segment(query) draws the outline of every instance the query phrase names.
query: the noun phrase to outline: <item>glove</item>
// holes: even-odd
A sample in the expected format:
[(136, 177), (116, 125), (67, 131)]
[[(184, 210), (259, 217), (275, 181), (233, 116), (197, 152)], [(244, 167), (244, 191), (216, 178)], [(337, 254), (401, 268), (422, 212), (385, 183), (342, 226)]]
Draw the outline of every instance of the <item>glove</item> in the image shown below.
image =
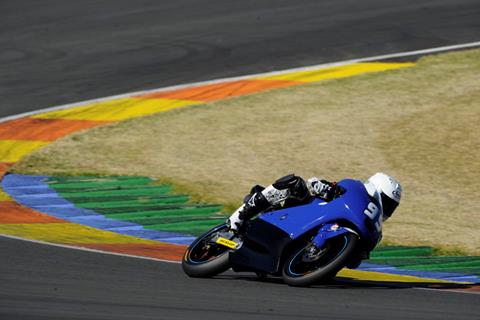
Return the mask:
[(336, 185), (335, 183), (331, 183), (325, 180), (320, 180), (315, 177), (313, 177), (307, 180), (307, 187), (309, 192), (312, 196), (316, 196), (326, 200), (332, 200), (335, 193), (335, 190), (332, 188)]

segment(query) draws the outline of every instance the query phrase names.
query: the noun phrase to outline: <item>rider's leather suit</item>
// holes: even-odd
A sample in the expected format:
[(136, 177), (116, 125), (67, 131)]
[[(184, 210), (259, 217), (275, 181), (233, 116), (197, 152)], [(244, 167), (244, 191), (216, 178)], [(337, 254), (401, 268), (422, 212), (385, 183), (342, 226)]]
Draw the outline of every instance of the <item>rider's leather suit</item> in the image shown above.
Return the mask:
[(301, 177), (291, 174), (279, 179), (265, 188), (259, 185), (254, 186), (244, 200), (244, 204), (233, 213), (227, 221), (230, 223), (231, 230), (239, 231), (244, 222), (250, 219), (259, 213), (268, 209), (273, 209), (285, 207), (290, 207), (308, 203), (315, 197), (330, 201), (337, 197), (343, 193), (343, 189), (334, 182), (330, 182), (313, 177), (305, 181)]

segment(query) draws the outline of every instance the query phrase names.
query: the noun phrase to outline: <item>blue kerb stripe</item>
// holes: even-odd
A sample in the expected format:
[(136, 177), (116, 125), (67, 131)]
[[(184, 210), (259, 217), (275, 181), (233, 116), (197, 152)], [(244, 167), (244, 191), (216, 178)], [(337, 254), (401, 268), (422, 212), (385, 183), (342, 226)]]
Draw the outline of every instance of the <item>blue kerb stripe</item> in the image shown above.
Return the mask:
[(9, 177), (8, 181), (5, 181), (4, 185), (7, 186), (10, 190), (14, 190), (14, 189), (23, 187), (38, 188), (48, 188), (48, 185), (46, 185), (41, 182), (48, 178), (47, 176), (31, 176), (16, 174), (6, 174), (5, 178)]
[(5, 192), (9, 194), (15, 201), (25, 206), (48, 215), (75, 223), (121, 234), (129, 235), (145, 239), (177, 244), (189, 244), (195, 240), (194, 236), (171, 232), (145, 229), (142, 225), (108, 218), (103, 215), (91, 210), (76, 207), (73, 203), (63, 198), (52, 188), (46, 182), (49, 177), (43, 176), (31, 176), (16, 174), (6, 174), (2, 181), (2, 186)]
[(480, 283), (480, 277), (473, 275), (468, 275), (453, 273), (432, 271), (410, 270), (387, 265), (380, 265), (362, 262), (358, 269), (358, 270), (378, 272), (385, 273), (402, 275), (406, 275), (424, 278), (438, 279), (441, 280), (459, 282), (467, 282)]

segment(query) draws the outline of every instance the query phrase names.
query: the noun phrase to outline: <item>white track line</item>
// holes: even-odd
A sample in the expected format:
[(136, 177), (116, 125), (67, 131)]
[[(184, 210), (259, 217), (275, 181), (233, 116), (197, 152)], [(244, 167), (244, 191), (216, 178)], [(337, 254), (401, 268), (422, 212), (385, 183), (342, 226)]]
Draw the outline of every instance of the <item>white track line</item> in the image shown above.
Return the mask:
[(272, 76), (295, 72), (308, 71), (319, 69), (346, 65), (354, 63), (364, 62), (404, 57), (429, 54), (476, 47), (480, 47), (480, 41), (468, 43), (419, 50), (381, 55), (335, 62), (315, 65), (306, 67), (302, 67), (264, 73), (253, 74), (249, 75), (234, 77), (224, 78), (213, 80), (170, 86), (154, 89), (131, 92), (125, 94), (115, 95), (68, 104), (52, 107), (0, 118), (0, 123), (3, 122), (37, 114), (71, 108), (87, 104), (96, 103), (108, 100), (131, 97), (132, 96), (179, 89), (183, 89), (195, 86), (222, 83), (220, 82), (243, 80), (251, 78)]
[[(187, 88), (195, 86), (219, 83), (229, 81), (243, 80), (249, 78), (271, 76), (294, 72), (305, 71), (309, 71), (317, 69), (345, 65), (354, 63), (371, 61), (428, 54), (456, 50), (476, 47), (480, 45), (480, 41), (476, 42), (412, 51), (388, 54), (362, 58), (322, 64), (305, 67), (296, 68), (264, 73), (219, 79), (213, 80), (166, 87), (155, 89), (132, 92), (126, 94), (116, 95), (69, 104), (37, 110), (35, 111), (23, 113), (17, 115), (0, 118), (0, 123), (3, 122), (41, 113), (71, 108), (90, 103), (95, 103), (113, 99), (125, 98), (131, 96), (178, 89)], [(179, 264), (180, 262), (166, 260), (147, 257), (124, 254), (73, 246), (40, 241), (2, 234), (0, 236), (13, 239), (27, 241), (39, 244), (49, 245), (58, 247), (112, 255), (128, 257)]]

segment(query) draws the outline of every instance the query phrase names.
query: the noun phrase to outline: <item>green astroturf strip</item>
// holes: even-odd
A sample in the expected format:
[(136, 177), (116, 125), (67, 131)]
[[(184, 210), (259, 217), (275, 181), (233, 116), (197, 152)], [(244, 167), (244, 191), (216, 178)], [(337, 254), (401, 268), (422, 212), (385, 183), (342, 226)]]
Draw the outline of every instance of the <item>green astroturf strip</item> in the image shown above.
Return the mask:
[(64, 182), (62, 183), (55, 183), (49, 182), (50, 186), (54, 187), (57, 190), (61, 191), (65, 191), (69, 190), (76, 189), (82, 190), (90, 188), (97, 188), (120, 187), (131, 187), (140, 185), (144, 186), (152, 182), (152, 180), (147, 178), (135, 178), (137, 179), (132, 179), (120, 181), (116, 180), (98, 181), (92, 181), (69, 183)]
[(403, 257), (410, 256), (414, 257), (423, 256), (429, 256), (433, 254), (434, 250), (430, 247), (411, 247), (395, 246), (390, 247), (380, 247), (374, 250), (371, 254), (372, 258), (384, 258)]
[(373, 263), (383, 264), (387, 263), (397, 265), (395, 266), (418, 265), (429, 265), (450, 264), (454, 264), (458, 265), (467, 263), (471, 263), (475, 264), (480, 267), (480, 261), (479, 257), (460, 257), (438, 256), (430, 256), (421, 258), (413, 259), (409, 257), (389, 259), (378, 259), (372, 258), (369, 260)]
[(76, 195), (72, 196), (72, 195), (62, 197), (72, 202), (82, 204), (80, 203), (99, 202), (122, 201), (136, 200), (140, 201), (145, 201), (157, 199), (182, 198), (183, 198), (185, 203), (190, 199), (187, 195), (185, 195), (157, 194), (159, 195), (132, 195), (134, 196), (128, 195), (111, 195), (107, 196), (101, 195), (90, 195), (92, 196)]
[(472, 274), (480, 276), (480, 257), (472, 256), (463, 257), (459, 256), (433, 256), (434, 250), (430, 247), (407, 247), (393, 246), (391, 247), (381, 247), (373, 251), (368, 262), (376, 264), (386, 264), (400, 268), (405, 269), (424, 271), (435, 271), (459, 273)]
[(119, 213), (115, 213), (105, 214), (105, 216), (110, 218), (122, 220), (139, 219), (146, 217), (159, 217), (175, 215), (191, 215), (195, 214), (200, 215), (218, 213), (221, 209), (221, 207), (193, 207), (188, 209), (175, 209), (165, 210), (157, 211), (159, 210), (145, 211), (133, 212)]
[[(218, 219), (220, 215), (211, 216), (213, 215), (202, 215), (194, 214), (192, 215), (181, 215), (183, 216), (174, 215), (158, 217), (148, 217), (136, 219), (128, 219), (128, 221), (146, 226), (151, 225), (158, 225), (162, 224), (180, 222), (191, 221), (195, 221), (210, 220), (214, 218)], [(226, 219), (224, 216), (223, 220), (225, 221)]]
[(101, 208), (121, 208), (134, 206), (139, 207), (160, 205), (171, 204), (178, 204), (176, 203), (182, 204), (186, 201), (185, 197), (170, 197), (166, 198), (160, 199), (136, 200), (129, 200), (94, 202), (88, 202), (84, 203), (80, 202), (76, 203), (78, 207), (90, 209)]
[(157, 187), (148, 187), (133, 189), (122, 189), (104, 190), (98, 191), (92, 190), (81, 192), (57, 192), (63, 197), (68, 198), (72, 196), (82, 196), (86, 197), (91, 196), (106, 196), (110, 195), (115, 196), (127, 195), (131, 196), (133, 195), (142, 196), (155, 195), (167, 193), (171, 191), (171, 186), (159, 186)]
[(217, 215), (214, 216), (210, 215), (192, 215), (190, 216), (178, 216), (160, 217), (140, 219), (133, 219), (129, 221), (136, 222), (134, 221), (141, 222), (142, 225), (147, 226), (154, 226), (158, 228), (161, 225), (165, 224), (169, 224), (189, 222), (200, 222), (210, 220), (216, 220), (223, 219), (223, 221), (227, 220)]
[(90, 182), (94, 181), (98, 182), (119, 181), (121, 182), (129, 180), (133, 180), (142, 179), (150, 181), (154, 181), (150, 178), (141, 176), (111, 176), (107, 177), (89, 176), (75, 176), (67, 177), (69, 176), (61, 177), (57, 176), (55, 177), (48, 177), (48, 183), (51, 184), (69, 183), (86, 182)]
[[(61, 196), (72, 202), (78, 207), (92, 210), (104, 215), (109, 218), (136, 223), (143, 226), (147, 229), (184, 233), (194, 235), (200, 235), (212, 227), (224, 222), (226, 217), (219, 214), (223, 207), (219, 205), (191, 204), (187, 195), (176, 195), (171, 193), (171, 185), (155, 185), (152, 179), (145, 177), (98, 177), (86, 176), (84, 177), (50, 177), (48, 182)], [(367, 262), (377, 264), (385, 264), (405, 269), (425, 271), (434, 271), (451, 272), (480, 275), (480, 257), (434, 256), (434, 248), (422, 246), (416, 247), (394, 246), (376, 248)]]
[(155, 190), (165, 188), (170, 191), (170, 186), (162, 185), (163, 186), (145, 185), (127, 185), (129, 186), (122, 185), (118, 185), (120, 186), (101, 186), (85, 188), (57, 189), (59, 193), (76, 193), (83, 192), (85, 193), (99, 191), (107, 191), (128, 190), (132, 190), (134, 191), (138, 189), (151, 189)]
[(215, 219), (199, 221), (192, 221), (173, 223), (168, 223), (156, 225), (151, 225), (145, 227), (148, 229), (166, 231), (185, 233), (195, 235), (199, 235), (205, 232), (209, 229), (215, 226), (225, 222), (225, 218), (221, 219)]
[(171, 187), (167, 185), (152, 185), (153, 180), (143, 177), (122, 178), (116, 177), (101, 178), (87, 177), (83, 178), (51, 177), (48, 184), (53, 188), (63, 197), (72, 202), (78, 207), (89, 209), (114, 219), (136, 223), (153, 230), (178, 232), (193, 234), (200, 234), (212, 227), (225, 221), (225, 217), (218, 214), (223, 206), (215, 205), (195, 204), (189, 203), (189, 197), (185, 195), (179, 195), (171, 194)]
[[(171, 210), (180, 209), (178, 210), (186, 209), (207, 207), (208, 208), (213, 206), (206, 206), (208, 205), (200, 206), (202, 205), (184, 204), (173, 204), (169, 205), (165, 205), (143, 206), (133, 206), (118, 208), (100, 208), (102, 207), (89, 208), (89, 209), (105, 215), (118, 213), (137, 212), (152, 211)], [(213, 207), (218, 208), (217, 205)]]

